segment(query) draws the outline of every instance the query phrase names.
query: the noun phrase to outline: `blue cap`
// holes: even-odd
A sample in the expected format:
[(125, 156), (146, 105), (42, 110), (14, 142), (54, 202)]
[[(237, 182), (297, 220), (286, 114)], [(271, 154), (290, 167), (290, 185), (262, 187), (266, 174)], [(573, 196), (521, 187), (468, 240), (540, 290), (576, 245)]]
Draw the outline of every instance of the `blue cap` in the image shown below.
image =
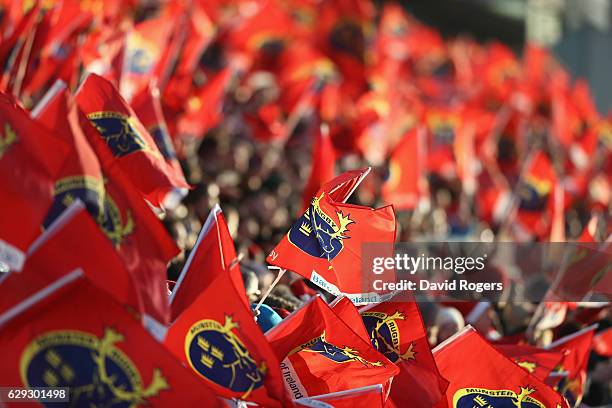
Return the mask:
[[(260, 327), (264, 333), (281, 322), (283, 320), (278, 313), (277, 313), (270, 307), (268, 305), (262, 304), (259, 309), (259, 313), (256, 318), (257, 323)], [(252, 303), (251, 307), (254, 311), (256, 305)]]

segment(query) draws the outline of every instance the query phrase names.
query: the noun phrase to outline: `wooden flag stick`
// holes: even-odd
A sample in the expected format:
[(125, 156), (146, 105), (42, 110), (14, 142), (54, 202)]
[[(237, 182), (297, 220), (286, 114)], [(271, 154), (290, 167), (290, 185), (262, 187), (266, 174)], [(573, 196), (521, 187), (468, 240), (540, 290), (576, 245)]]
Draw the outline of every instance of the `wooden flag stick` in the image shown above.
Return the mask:
[(258, 312), (259, 309), (268, 296), (269, 296), (273, 289), (278, 283), (286, 271), (286, 269), (279, 269), (278, 275), (269, 287), (265, 294), (263, 295), (257, 304), (254, 310), (254, 312)]

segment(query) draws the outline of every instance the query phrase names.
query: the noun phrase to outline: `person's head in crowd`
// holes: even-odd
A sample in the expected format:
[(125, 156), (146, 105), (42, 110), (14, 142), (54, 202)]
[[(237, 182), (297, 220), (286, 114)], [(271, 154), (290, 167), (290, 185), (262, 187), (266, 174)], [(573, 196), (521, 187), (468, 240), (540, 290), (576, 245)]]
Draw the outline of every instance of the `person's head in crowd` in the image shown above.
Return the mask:
[(435, 323), (437, 330), (436, 338), (438, 344), (449, 338), (456, 333), (464, 328), (465, 324), (462, 314), (456, 309), (452, 307), (443, 307), (438, 310)]

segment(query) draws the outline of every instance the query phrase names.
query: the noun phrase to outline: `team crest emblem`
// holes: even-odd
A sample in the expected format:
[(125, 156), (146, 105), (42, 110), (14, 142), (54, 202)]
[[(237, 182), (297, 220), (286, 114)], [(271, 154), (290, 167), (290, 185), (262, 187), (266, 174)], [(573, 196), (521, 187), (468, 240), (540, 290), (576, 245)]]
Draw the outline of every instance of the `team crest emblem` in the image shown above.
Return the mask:
[(544, 404), (529, 395), (535, 391), (535, 388), (521, 387), (519, 393), (509, 390), (491, 390), (480, 388), (466, 388), (458, 390), (453, 397), (453, 408), (493, 407), (498, 408), (546, 408)]
[(97, 130), (110, 148), (115, 157), (122, 157), (138, 151), (146, 151), (149, 149), (143, 137), (132, 122), (132, 119), (116, 112), (96, 112), (87, 115), (87, 117)]
[(528, 211), (541, 211), (545, 209), (552, 186), (551, 182), (547, 180), (540, 180), (532, 176), (527, 175), (521, 184), (518, 191), (520, 199), (520, 209)]
[(289, 354), (290, 355), (300, 351), (316, 353), (328, 359), (337, 363), (345, 363), (356, 362), (360, 363), (366, 367), (380, 367), (384, 364), (380, 361), (371, 362), (359, 356), (359, 352), (347, 346), (339, 347), (326, 341), (324, 332), (321, 336), (311, 340), (308, 342), (298, 347)]
[(230, 317), (226, 315), (224, 324), (208, 319), (202, 320), (196, 323), (190, 328), (185, 340), (185, 354), (192, 369), (206, 379), (222, 387), (241, 394), (242, 399), (247, 398), (252, 391), (262, 386), (267, 369), (265, 362), (258, 364), (253, 358), (246, 347), (233, 330), (240, 326)]
[(454, 115), (430, 114), (427, 120), (429, 128), (433, 136), (436, 145), (452, 145), (455, 135), (456, 130), (459, 125), (459, 119)]
[(404, 314), (398, 311), (390, 315), (380, 312), (366, 312), (362, 314), (364, 324), (370, 336), (373, 345), (377, 350), (391, 361), (395, 363), (401, 361), (414, 360), (416, 353), (414, 350), (414, 343), (411, 343), (404, 352), (400, 352), (400, 332), (396, 320), (405, 320)]
[(17, 142), (18, 139), (16, 133), (7, 122), (4, 127), (4, 134), (0, 133), (0, 159), (7, 152), (10, 146)]
[(176, 154), (174, 148), (171, 143), (167, 128), (163, 125), (159, 126), (155, 126), (148, 129), (149, 132), (153, 138), (155, 143), (163, 157), (167, 160), (171, 160), (176, 158)]
[(117, 248), (122, 244), (126, 237), (133, 233), (134, 229), (134, 222), (130, 211), (127, 209), (125, 216), (125, 221), (119, 208), (111, 196), (107, 193), (104, 199), (104, 211), (98, 219), (98, 223), (102, 231), (112, 242)]
[(100, 406), (118, 408), (133, 408), (148, 404), (147, 400), (170, 388), (160, 369), (155, 369), (150, 383), (146, 386), (137, 368), (125, 353), (116, 346), (124, 340), (124, 336), (107, 327), (102, 338), (80, 331), (52, 331), (38, 337), (30, 343), (21, 356), (20, 371), (22, 382), (28, 387), (70, 387), (70, 406), (76, 407), (87, 406)]
[(54, 200), (43, 224), (46, 229), (62, 212), (78, 199), (83, 202), (87, 209), (94, 219), (100, 219), (104, 213), (104, 189), (102, 180), (94, 177), (86, 176), (75, 176), (63, 178), (57, 181), (54, 188)]
[(137, 34), (129, 37), (128, 43), (128, 49), (131, 49), (127, 59), (128, 63), (127, 68), (128, 72), (135, 74), (144, 75), (149, 73), (153, 68), (154, 62), (159, 54), (159, 48), (154, 44), (148, 41), (141, 36)]
[(320, 207), (320, 203), (326, 193), (322, 193), (319, 197), (314, 198), (309, 208), (289, 231), (288, 236), (289, 241), (299, 249), (312, 256), (326, 259), (330, 261), (340, 253), (344, 246), (343, 240), (351, 238), (345, 234), (349, 233), (348, 226), (354, 222), (349, 215), (344, 215), (342, 211), (337, 211), (335, 215), (336, 220), (324, 212)]

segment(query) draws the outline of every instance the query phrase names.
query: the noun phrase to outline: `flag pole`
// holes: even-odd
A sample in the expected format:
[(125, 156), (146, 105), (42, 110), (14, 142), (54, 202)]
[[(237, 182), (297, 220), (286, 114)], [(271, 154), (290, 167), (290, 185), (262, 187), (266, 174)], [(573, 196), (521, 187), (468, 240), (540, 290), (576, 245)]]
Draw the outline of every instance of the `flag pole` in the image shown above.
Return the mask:
[(263, 295), (257, 304), (254, 310), (254, 312), (258, 312), (258, 311), (263, 303), (271, 293), (273, 289), (278, 283), (286, 271), (286, 269), (279, 268), (279, 271), (276, 278), (275, 279), (269, 287), (265, 294)]

